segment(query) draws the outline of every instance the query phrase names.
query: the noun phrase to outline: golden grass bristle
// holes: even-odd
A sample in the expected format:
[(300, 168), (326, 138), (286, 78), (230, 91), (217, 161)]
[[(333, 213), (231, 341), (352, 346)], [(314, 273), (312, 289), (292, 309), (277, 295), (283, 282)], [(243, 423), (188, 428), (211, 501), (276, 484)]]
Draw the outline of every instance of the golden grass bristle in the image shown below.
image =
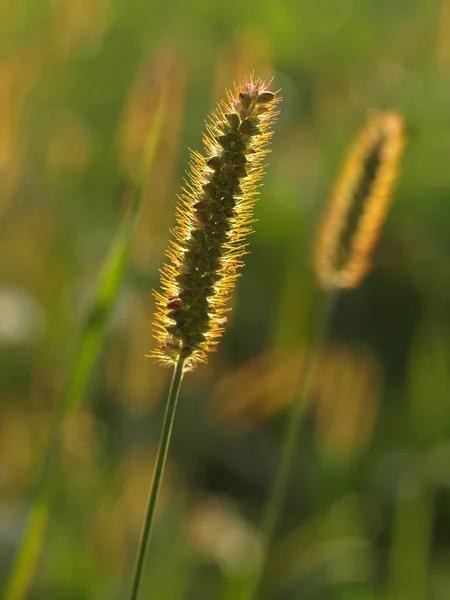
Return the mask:
[(404, 145), (404, 129), (402, 116), (395, 112), (374, 113), (351, 147), (333, 192), (319, 229), (314, 252), (314, 265), (320, 284), (326, 289), (353, 288), (359, 285), (370, 268), (371, 255), (387, 213), (396, 181), (399, 173), (399, 165)]
[(220, 103), (209, 119), (203, 139), (205, 156), (192, 151), (190, 169), (186, 186), (180, 196), (176, 212), (177, 223), (173, 231), (174, 239), (166, 252), (170, 262), (161, 269), (162, 293), (154, 292), (157, 307), (154, 333), (159, 348), (150, 354), (164, 364), (172, 365), (182, 358), (185, 362), (185, 368), (190, 369), (200, 362), (206, 362), (207, 353), (214, 349), (222, 332), (225, 321), (226, 305), (234, 286), (246, 247), (245, 237), (250, 233), (253, 220), (253, 207), (258, 194), (257, 185), (263, 174), (263, 159), (268, 151), (268, 143), (272, 135), (271, 126), (276, 116), (279, 98), (268, 90), (264, 82), (250, 78), (227, 94), (227, 101)]

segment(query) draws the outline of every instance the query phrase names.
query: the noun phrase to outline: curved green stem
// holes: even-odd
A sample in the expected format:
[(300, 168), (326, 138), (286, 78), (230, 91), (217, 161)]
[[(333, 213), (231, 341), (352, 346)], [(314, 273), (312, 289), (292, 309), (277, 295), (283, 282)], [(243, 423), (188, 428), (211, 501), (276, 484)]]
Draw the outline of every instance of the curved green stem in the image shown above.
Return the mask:
[(161, 134), (165, 110), (164, 98), (160, 97), (157, 108), (152, 116), (140, 176), (121, 223), (102, 265), (89, 308), (79, 334), (67, 383), (58, 404), (58, 411), (34, 494), (32, 504), (24, 526), (21, 542), (13, 559), (10, 572), (7, 578), (3, 596), (4, 600), (23, 600), (29, 592), (42, 548), (48, 522), (50, 517), (59, 457), (61, 427), (64, 420), (80, 406), (101, 349), (108, 320), (117, 298), (125, 274), (125, 270), (135, 230), (146, 193), (149, 172), (156, 156), (157, 144)]
[(249, 600), (257, 598), (262, 577), (268, 558), (270, 547), (282, 509), (296, 447), (313, 365), (328, 326), (330, 316), (333, 309), (336, 297), (336, 292), (321, 292), (316, 306), (312, 336), (302, 363), (299, 379), (299, 386), (291, 404), (283, 437), (281, 458), (279, 467), (265, 509), (262, 528), (262, 555), (257, 569), (248, 584), (247, 593), (242, 597)]
[(131, 591), (130, 600), (137, 600), (138, 596), (146, 554), (154, 517), (157, 500), (166, 460), (171, 436), (176, 408), (183, 376), (184, 360), (180, 359), (175, 365), (171, 384), (168, 396), (166, 407), (154, 470), (153, 479), (150, 489), (147, 510), (142, 530), (140, 543), (138, 552)]

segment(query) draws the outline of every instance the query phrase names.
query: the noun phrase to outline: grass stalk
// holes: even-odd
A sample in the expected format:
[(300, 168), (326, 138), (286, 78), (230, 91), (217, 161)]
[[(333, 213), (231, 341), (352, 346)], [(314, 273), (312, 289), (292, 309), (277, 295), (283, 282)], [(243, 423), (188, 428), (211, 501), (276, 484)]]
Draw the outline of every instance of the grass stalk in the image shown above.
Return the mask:
[(411, 475), (406, 473), (399, 479), (394, 515), (391, 544), (389, 552), (387, 589), (385, 595), (385, 600), (425, 600), (430, 597), (430, 569), (429, 565), (433, 536), (433, 526), (435, 514), (435, 491), (429, 482), (422, 481), (418, 483)]
[(264, 571), (267, 565), (270, 549), (282, 509), (291, 472), (307, 395), (309, 387), (310, 378), (317, 353), (324, 338), (335, 303), (337, 295), (337, 290), (327, 291), (320, 290), (318, 299), (314, 306), (313, 329), (300, 372), (298, 388), (290, 408), (283, 436), (280, 464), (264, 510), (262, 530), (262, 549), (261, 558), (257, 568), (252, 576), (245, 585), (246, 591), (242, 598), (246, 600), (253, 600), (257, 598)]
[(121, 223), (102, 266), (92, 297), (91, 303), (79, 333), (72, 364), (65, 387), (58, 404), (58, 411), (44, 460), (43, 467), (36, 486), (31, 507), (24, 526), (21, 542), (14, 558), (3, 596), (5, 600), (21, 600), (25, 598), (31, 586), (43, 544), (52, 504), (56, 469), (58, 464), (61, 428), (64, 421), (79, 406), (88, 385), (90, 377), (100, 352), (107, 324), (122, 282), (135, 228), (137, 223), (145, 194), (149, 171), (153, 163), (162, 124), (164, 104), (161, 100), (153, 116), (143, 160), (141, 174), (131, 201), (128, 205)]
[(174, 238), (165, 254), (169, 260), (161, 270), (161, 292), (154, 292), (157, 308), (154, 323), (154, 334), (158, 346), (150, 355), (161, 363), (175, 368), (167, 405), (145, 520), (136, 564), (130, 600), (136, 600), (139, 593), (147, 546), (150, 535), (158, 492), (163, 472), (183, 370), (190, 370), (207, 361), (207, 354), (215, 349), (226, 322), (227, 304), (243, 263), (242, 258), (246, 244), (244, 240), (251, 231), (258, 184), (263, 174), (263, 160), (269, 150), (268, 145), (273, 133), (272, 126), (278, 113), (277, 108), (280, 98), (268, 89), (262, 80), (249, 77), (231, 91), (227, 91), (226, 100), (220, 103), (207, 121), (207, 130), (203, 137), (204, 154), (193, 152), (186, 186), (179, 197), (176, 213), (176, 225), (172, 232)]
[(147, 509), (142, 529), (141, 536), (133, 578), (130, 600), (137, 600), (139, 592), (148, 545), (151, 534), (157, 501), (167, 456), (181, 384), (182, 383), (185, 359), (180, 358), (174, 366), (173, 376), (168, 395), (165, 412), (154, 470), (152, 483), (150, 488)]

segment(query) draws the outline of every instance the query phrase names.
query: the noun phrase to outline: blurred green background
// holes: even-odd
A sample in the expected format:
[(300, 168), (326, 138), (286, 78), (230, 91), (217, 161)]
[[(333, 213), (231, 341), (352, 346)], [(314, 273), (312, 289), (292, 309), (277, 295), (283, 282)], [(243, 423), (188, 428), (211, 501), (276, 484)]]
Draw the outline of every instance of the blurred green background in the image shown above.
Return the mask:
[(162, 93), (165, 99), (164, 122), (127, 270), (95, 371), (78, 410), (62, 423), (60, 465), (50, 523), (29, 599), (125, 599), (146, 502), (170, 372), (143, 356), (152, 349), (153, 295), (173, 220), (176, 198), (189, 158), (188, 148), (200, 149), (204, 120), (226, 88), (252, 71), (282, 89), (283, 101), (256, 215), (258, 219), (242, 279), (238, 283), (227, 328), (216, 355), (185, 378), (142, 598), (239, 600), (239, 588), (258, 562), (260, 514), (278, 463), (282, 432), (308, 336), (315, 284), (309, 261), (316, 224), (348, 146), (372, 109), (398, 109), (405, 117), (408, 141), (395, 199), (374, 258), (374, 268), (360, 289), (342, 294), (316, 366), (287, 500), (265, 575), (262, 597), (286, 600), (448, 600), (450, 596), (450, 165), (450, 0), (274, 0), (239, 2), (112, 0), (0, 0), (0, 592), (5, 583), (33, 495), (88, 298), (119, 223), (141, 161), (148, 126)]

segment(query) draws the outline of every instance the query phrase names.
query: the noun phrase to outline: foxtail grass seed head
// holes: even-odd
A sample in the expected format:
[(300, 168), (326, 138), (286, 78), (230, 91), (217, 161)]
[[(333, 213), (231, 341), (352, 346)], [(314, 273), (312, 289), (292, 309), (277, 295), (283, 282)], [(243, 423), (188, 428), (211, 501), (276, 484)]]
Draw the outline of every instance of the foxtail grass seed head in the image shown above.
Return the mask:
[(185, 368), (190, 369), (200, 362), (206, 362), (207, 352), (213, 350), (224, 329), (226, 305), (234, 286), (246, 247), (245, 237), (251, 232), (254, 204), (257, 197), (257, 185), (263, 174), (263, 159), (268, 151), (268, 144), (272, 135), (271, 126), (277, 114), (278, 97), (266, 87), (264, 82), (250, 78), (232, 92), (227, 91), (227, 100), (219, 105), (206, 124), (207, 132), (203, 137), (205, 156), (193, 151), (191, 157), (191, 165), (186, 186), (179, 198), (176, 214), (177, 222), (173, 231), (174, 239), (166, 252), (170, 262), (161, 269), (162, 293), (154, 292), (156, 302), (155, 333), (159, 348), (150, 355), (171, 366), (181, 358), (185, 360)]
[(329, 289), (357, 287), (362, 281), (370, 267), (371, 256), (387, 213), (395, 184), (399, 173), (399, 165), (404, 145), (403, 121), (401, 116), (395, 112), (374, 113), (351, 147), (333, 192), (318, 233), (314, 254), (315, 269), (320, 283), (323, 287)]

